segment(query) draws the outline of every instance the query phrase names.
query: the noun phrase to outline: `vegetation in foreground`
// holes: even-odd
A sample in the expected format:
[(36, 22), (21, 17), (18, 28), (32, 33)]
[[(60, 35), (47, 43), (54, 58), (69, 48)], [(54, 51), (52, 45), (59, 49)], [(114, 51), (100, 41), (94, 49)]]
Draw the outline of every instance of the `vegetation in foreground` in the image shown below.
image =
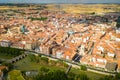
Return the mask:
[(55, 70), (49, 69), (45, 67), (41, 67), (40, 71), (39, 69), (39, 74), (30, 78), (29, 76), (27, 79), (28, 80), (89, 80), (89, 79), (85, 73), (81, 73), (76, 75), (77, 74), (71, 73), (67, 74), (63, 71), (59, 70)]
[[(42, 70), (44, 66), (45, 70), (47, 67), (47, 70), (52, 71), (54, 71), (51, 73), (54, 73), (55, 70), (55, 74), (57, 70), (58, 72), (58, 70), (65, 73), (68, 67), (69, 66), (65, 63), (61, 61), (57, 60), (51, 60), (48, 58), (41, 56), (29, 55), (24, 59), (19, 61), (14, 64), (16, 70), (17, 69), (24, 71), (24, 72), (29, 71), (39, 71), (39, 73), (42, 67)], [(105, 76), (103, 75), (87, 71), (86, 67), (84, 66), (83, 65), (81, 69), (83, 70), (72, 68), (68, 74), (67, 79), (68, 80), (75, 80), (72, 78), (74, 78), (76, 74), (77, 75), (81, 74), (82, 76), (82, 74), (87, 76), (88, 79), (93, 79), (98, 80), (103, 77)], [(44, 73), (47, 74), (44, 76), (45, 78), (48, 73)], [(72, 76), (73, 74), (74, 76)]]
[[(10, 71), (9, 70), (7, 80), (120, 80), (120, 73), (116, 74), (116, 76), (115, 77), (111, 76), (107, 76), (95, 73), (89, 72), (85, 66), (80, 66), (81, 70), (79, 69), (72, 68), (68, 74), (66, 74), (66, 69), (67, 71), (68, 66), (67, 64), (61, 61), (50, 60), (49, 58), (40, 56), (39, 54), (38, 56), (32, 55), (28, 55), (26, 58), (15, 63), (14, 66), (12, 64), (8, 63), (3, 63), (2, 65), (8, 66)], [(25, 72), (34, 72), (34, 71), (38, 73), (39, 74), (33, 74), (29, 76), (25, 74), (27, 73)], [(6, 74), (7, 71), (6, 70), (2, 71)], [(20, 70), (17, 70), (18, 69)]]
[[(82, 72), (78, 74), (72, 73), (74, 72), (69, 72), (68, 74), (64, 73), (66, 72), (61, 70), (56, 70), (50, 69), (46, 67), (41, 67), (40, 70), (36, 71), (39, 73), (36, 75), (31, 75), (30, 73), (30, 76), (27, 76), (25, 71), (21, 72), (19, 70), (15, 70), (9, 72), (9, 77), (12, 73), (11, 79), (9, 80), (120, 80), (120, 73), (116, 74), (116, 76), (115, 77), (111, 76), (106, 76), (99, 79), (93, 79), (95, 78), (92, 79), (87, 76), (86, 73)], [(17, 73), (15, 72), (18, 71), (17, 72)], [(15, 73), (17, 74), (13, 74)], [(24, 79), (23, 77), (24, 75)], [(17, 77), (14, 77), (15, 76)]]

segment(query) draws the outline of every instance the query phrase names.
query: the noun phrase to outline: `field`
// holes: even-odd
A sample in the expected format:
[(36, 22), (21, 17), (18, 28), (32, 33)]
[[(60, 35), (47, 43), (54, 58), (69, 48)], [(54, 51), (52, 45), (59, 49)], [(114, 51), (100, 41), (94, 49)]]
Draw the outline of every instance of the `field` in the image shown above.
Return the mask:
[(58, 5), (56, 4), (52, 5), (54, 4), (49, 4), (47, 5), (49, 10), (53, 10), (64, 11), (70, 13), (91, 13), (95, 12), (96, 13), (100, 13), (115, 12), (120, 12), (120, 5), (114, 4), (62, 4)]
[[(48, 64), (46, 64), (42, 63), (44, 64), (40, 64), (33, 62), (31, 62), (29, 57), (27, 57), (19, 61), (14, 64), (15, 65), (15, 69), (16, 69), (24, 71), (35, 70), (40, 70), (41, 67), (46, 67), (50, 69), (57, 70), (55, 69), (60, 70), (66, 71), (67, 69), (68, 68), (64, 68), (59, 66), (60, 67), (56, 66), (51, 66)], [(70, 72), (72, 72), (76, 74), (82, 73), (82, 72), (87, 74), (89, 78), (97, 80), (100, 78), (106, 76), (104, 75), (103, 75), (91, 72), (87, 71), (83, 71), (79, 69), (72, 68)], [(97, 76), (97, 77), (96, 78), (96, 76)]]
[[(94, 13), (94, 12), (98, 14), (99, 13), (100, 15), (100, 13), (115, 12), (120, 12), (120, 5), (118, 4), (45, 4), (43, 5), (42, 3), (42, 6), (46, 6), (48, 8), (44, 8), (45, 10), (58, 11), (64, 11), (68, 13)], [(9, 10), (13, 9), (11, 10), (23, 9), (32, 8), (30, 9), (34, 8), (35, 9), (40, 8), (41, 4), (37, 4), (39, 5), (34, 5), (27, 7), (29, 6), (23, 6), (19, 7), (14, 5), (12, 6), (0, 6), (0, 10), (6, 10), (11, 9)]]
[(14, 6), (0, 6), (0, 10), (5, 10), (12, 9), (13, 10), (22, 9), (22, 8)]
[(26, 7), (22, 6), (24, 7), (11, 6), (0, 6), (0, 10), (12, 10), (25, 9), (30, 8), (34, 8), (34, 6), (32, 7)]

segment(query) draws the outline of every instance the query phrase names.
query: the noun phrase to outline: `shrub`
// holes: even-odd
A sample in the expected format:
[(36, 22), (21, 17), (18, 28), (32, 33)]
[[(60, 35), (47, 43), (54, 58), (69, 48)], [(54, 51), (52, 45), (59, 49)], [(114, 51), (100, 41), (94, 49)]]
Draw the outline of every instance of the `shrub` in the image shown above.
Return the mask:
[(116, 27), (119, 28), (120, 28), (120, 15), (117, 20), (117, 22)]
[(81, 70), (82, 70), (86, 71), (87, 69), (88, 68), (84, 65), (82, 65), (80, 66)]
[(37, 20), (43, 21), (47, 20), (47, 17), (42, 17), (38, 18), (30, 17), (27, 19), (31, 19), (32, 21)]
[(40, 60), (45, 62), (48, 63), (49, 59), (46, 57), (40, 57)]
[(56, 65), (57, 62), (53, 60), (50, 60), (49, 63), (51, 65)]
[(12, 70), (14, 71), (10, 71), (8, 74), (8, 80), (25, 80), (23, 76), (22, 75), (21, 71), (19, 70)]
[(49, 69), (45, 67), (41, 67), (40, 70), (40, 72), (45, 73), (49, 71)]
[(13, 56), (14, 57), (22, 54), (23, 52), (24, 54), (24, 51), (19, 49), (7, 47), (1, 47), (0, 45), (0, 53), (8, 56)]
[(69, 65), (64, 62), (60, 60), (58, 60), (57, 63), (58, 66), (69, 67), (67, 66)]
[(74, 80), (89, 80), (88, 76), (84, 73), (80, 73), (82, 74), (78, 74), (76, 75)]
[(2, 65), (7, 66), (9, 70), (12, 70), (13, 68), (13, 64), (11, 63), (3, 62)]
[(39, 56), (35, 56), (34, 54), (30, 54), (29, 57), (31, 62), (34, 62), (39, 63), (40, 59), (39, 61)]
[(117, 73), (115, 76), (115, 78), (116, 80), (120, 80), (120, 73)]

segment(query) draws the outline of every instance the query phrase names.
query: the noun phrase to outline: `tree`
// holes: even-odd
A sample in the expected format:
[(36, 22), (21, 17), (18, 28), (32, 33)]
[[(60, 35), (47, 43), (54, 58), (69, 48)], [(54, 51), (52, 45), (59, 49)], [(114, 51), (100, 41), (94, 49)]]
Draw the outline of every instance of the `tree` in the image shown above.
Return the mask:
[(84, 65), (82, 65), (80, 66), (81, 70), (82, 70), (86, 71), (87, 69), (88, 68)]
[(76, 74), (72, 72), (69, 72), (68, 75), (68, 80), (74, 80)]
[(84, 73), (80, 73), (82, 74), (78, 74), (76, 75), (74, 80), (89, 80), (88, 76)]
[(102, 80), (114, 80), (114, 77), (112, 76), (106, 76), (102, 78), (99, 79)]
[(120, 28), (120, 15), (116, 21), (117, 22), (116, 27), (119, 28)]
[(93, 15), (96, 13), (94, 12), (90, 13)]
[(30, 55), (29, 56), (31, 62), (35, 62), (38, 63), (39, 61), (39, 56), (36, 56), (32, 54)]
[[(44, 74), (41, 72), (40, 71), (39, 75), (36, 76), (32, 79), (35, 80), (68, 80), (67, 75), (66, 76), (65, 72), (58, 70), (49, 70), (49, 71), (44, 67), (40, 68), (45, 70), (41, 70), (45, 73)], [(47, 70), (47, 71), (46, 72), (46, 70)]]
[(120, 80), (120, 73), (117, 73), (115, 76), (115, 80)]
[(2, 65), (7, 66), (9, 70), (13, 69), (13, 64), (11, 63), (3, 62)]
[(55, 65), (57, 64), (57, 61), (51, 60), (49, 60), (49, 64), (54, 66)]
[(25, 80), (23, 76), (22, 75), (21, 71), (19, 70), (13, 70), (9, 72), (8, 73), (8, 79), (6, 80)]
[(2, 70), (5, 75), (8, 73), (8, 70), (5, 68)]
[(47, 20), (47, 17), (42, 17), (38, 18), (30, 17), (27, 19), (31, 19), (32, 21), (36, 20), (45, 21)]
[(57, 61), (56, 65), (59, 66), (64, 67), (68, 67), (69, 65), (63, 61), (61, 60), (57, 60)]
[(46, 79), (44, 80), (68, 80), (67, 75), (66, 76), (65, 72), (59, 70), (55, 70), (53, 71), (49, 71), (46, 75)]
[(46, 57), (40, 57), (40, 60), (46, 63), (50, 62), (48, 61), (50, 60)]
[(1, 47), (0, 45), (0, 53), (8, 56), (13, 56), (14, 57), (22, 54), (23, 53), (25, 52), (19, 49), (7, 47)]
[(40, 70), (40, 72), (45, 73), (49, 71), (49, 69), (45, 67), (41, 67)]

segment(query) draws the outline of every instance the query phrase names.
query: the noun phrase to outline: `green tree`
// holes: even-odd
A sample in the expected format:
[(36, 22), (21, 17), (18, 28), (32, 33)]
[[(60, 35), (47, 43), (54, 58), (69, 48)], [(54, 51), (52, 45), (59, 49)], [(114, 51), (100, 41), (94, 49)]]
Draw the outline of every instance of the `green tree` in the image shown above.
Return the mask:
[(102, 78), (99, 79), (102, 80), (115, 80), (113, 76), (106, 76)]
[(76, 75), (74, 80), (89, 80), (88, 76), (84, 73), (80, 73), (82, 74), (78, 74)]
[(65, 61), (59, 60), (58, 60), (56, 64), (57, 65), (63, 67), (68, 67), (69, 65), (64, 62)]
[(117, 20), (117, 22), (116, 27), (119, 28), (120, 28), (120, 15)]
[(6, 68), (2, 70), (5, 75), (9, 72), (8, 71)]
[(49, 61), (50, 60), (46, 57), (40, 57), (40, 61), (43, 61), (44, 63), (48, 63)]
[(117, 73), (115, 76), (115, 80), (120, 80), (120, 73)]
[(87, 69), (88, 68), (84, 65), (82, 65), (80, 66), (81, 70), (82, 70), (86, 71)]
[(39, 72), (45, 73), (49, 71), (49, 69), (45, 67), (41, 67)]
[(49, 60), (49, 64), (54, 66), (55, 64), (56, 66), (57, 61), (51, 60)]
[(13, 68), (14, 67), (12, 63), (3, 62), (2, 65), (7, 66), (9, 70), (12, 70)]
[(68, 75), (68, 80), (74, 80), (76, 74), (72, 72), (69, 72)]
[(38, 63), (39, 61), (39, 56), (35, 56), (34, 54), (30, 54), (29, 57), (31, 62), (35, 62)]
[(66, 76), (65, 72), (58, 70), (54, 70), (56, 71), (50, 71), (47, 73), (45, 78), (47, 78), (44, 80), (68, 80), (67, 75)]
[(40, 69), (43, 69), (45, 69), (41, 71), (41, 70), (40, 71), (39, 75), (38, 75), (34, 77), (33, 76), (33, 80), (68, 80), (67, 75), (66, 76), (65, 72), (58, 70), (49, 70), (44, 67)]
[(8, 56), (13, 56), (14, 57), (22, 54), (23, 53), (25, 52), (19, 49), (7, 47), (1, 47), (0, 45), (0, 53)]
[(90, 13), (93, 15), (96, 13), (94, 12)]

